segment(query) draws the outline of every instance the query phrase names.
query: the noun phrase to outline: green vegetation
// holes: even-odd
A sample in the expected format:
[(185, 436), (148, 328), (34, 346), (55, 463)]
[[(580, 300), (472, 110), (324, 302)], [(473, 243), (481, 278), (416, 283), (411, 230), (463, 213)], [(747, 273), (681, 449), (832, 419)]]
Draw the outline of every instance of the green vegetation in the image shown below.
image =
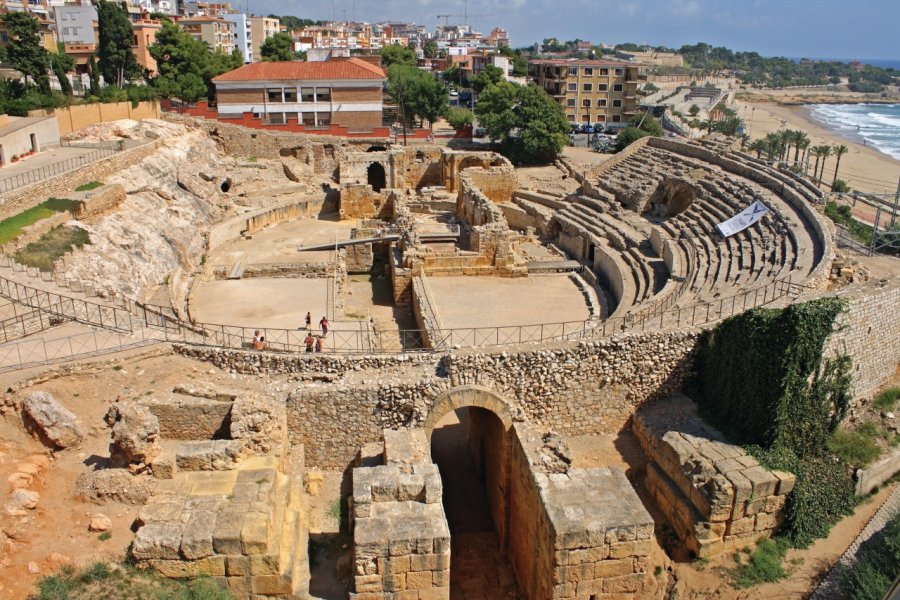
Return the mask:
[[(426, 120), (430, 127), (437, 120), (447, 114), (449, 106), (448, 93), (446, 86), (435, 79), (432, 75), (413, 66), (400, 62), (396, 62), (388, 68), (388, 83), (387, 90), (389, 95), (400, 107), (404, 125), (410, 125), (417, 119), (421, 127)], [(398, 45), (389, 48), (400, 48)]]
[(874, 406), (879, 409), (885, 411), (893, 411), (897, 403), (897, 400), (900, 399), (900, 387), (891, 387), (882, 391), (875, 397)]
[(489, 86), (481, 93), (475, 109), (475, 114), (491, 140), (499, 143), (499, 151), (515, 162), (522, 164), (546, 163), (553, 160), (567, 143), (570, 127), (562, 107), (541, 88), (535, 85), (521, 86), (503, 81)]
[(472, 87), (479, 94), (490, 85), (504, 81), (504, 71), (500, 68), (492, 65), (488, 65), (472, 80)]
[(283, 32), (279, 32), (265, 40), (260, 48), (261, 57), (262, 61), (291, 61), (297, 58), (293, 48), (293, 38), (288, 34)]
[(75, 188), (75, 192), (80, 192), (89, 191), (97, 188), (103, 186), (103, 183), (96, 181), (91, 181), (81, 185)]
[(395, 45), (389, 45), (382, 48), (380, 52), (383, 67), (388, 70), (395, 64), (414, 66), (416, 65), (416, 54), (414, 50), (405, 46)]
[(279, 19), (280, 25), (285, 26), (288, 32), (298, 29), (301, 29), (310, 26), (319, 26), (324, 24), (324, 21), (318, 20), (302, 19), (298, 17), (290, 15), (284, 16), (279, 16), (272, 14), (268, 15), (269, 18)]
[(474, 120), (474, 115), (471, 110), (455, 107), (451, 107), (448, 112), (446, 119), (450, 125), (452, 127), (457, 130), (461, 129), (468, 125), (472, 124)]
[(841, 587), (849, 600), (880, 600), (884, 598), (900, 570), (900, 514), (893, 516), (884, 529), (865, 542), (860, 548), (855, 561), (841, 571)]
[[(756, 548), (750, 556), (748, 562), (740, 564), (732, 570), (731, 575), (736, 588), (747, 588), (761, 583), (774, 582), (784, 578), (786, 573), (782, 565), (782, 561), (789, 547), (789, 541), (781, 537), (775, 540), (763, 537), (758, 540)], [(740, 561), (742, 556), (736, 553), (735, 560)]]
[(827, 442), (827, 449), (844, 462), (854, 467), (859, 468), (866, 466), (877, 458), (881, 451), (877, 439), (885, 437), (885, 432), (873, 423), (865, 423), (850, 431), (836, 430)]
[(188, 581), (176, 581), (155, 575), (148, 571), (142, 571), (129, 567), (98, 562), (82, 569), (67, 567), (53, 575), (45, 577), (37, 583), (38, 593), (31, 596), (29, 600), (231, 600), (231, 594), (223, 589), (210, 578), (201, 578)]
[(15, 257), (16, 261), (27, 266), (38, 268), (42, 271), (52, 271), (54, 262), (74, 248), (81, 248), (90, 241), (87, 231), (78, 227), (58, 226), (45, 233), (35, 242), (30, 243), (16, 252)]
[(112, 535), (111, 533), (107, 531), (108, 532), (104, 532), (99, 535), (98, 536), (98, 540), (101, 541), (107, 541), (111, 539)]
[(106, 82), (121, 87), (127, 82), (140, 78), (141, 70), (132, 48), (134, 37), (133, 27), (127, 11), (122, 3), (105, 0), (100, 0), (97, 4), (97, 15), (99, 35), (99, 56), (98, 65), (100, 73)]
[(834, 201), (828, 201), (825, 207), (825, 215), (829, 217), (833, 222), (846, 228), (856, 240), (865, 245), (869, 245), (872, 240), (872, 227), (858, 221), (852, 217), (851, 207), (847, 205), (839, 205)]
[(653, 117), (645, 112), (641, 112), (634, 115), (629, 121), (629, 125), (618, 134), (615, 141), (615, 147), (617, 151), (621, 151), (636, 140), (648, 136), (661, 137), (663, 133), (662, 125)]
[(24, 87), (29, 88), (29, 79), (33, 82), (40, 94), (47, 96), (51, 94), (49, 79), (47, 72), (47, 67), (49, 60), (49, 54), (42, 44), (40, 36), (40, 25), (34, 17), (24, 12), (8, 12), (0, 17), (8, 32), (8, 41), (5, 46), (5, 62), (9, 62), (11, 66), (22, 73), (24, 77)]
[(699, 344), (695, 375), (688, 384), (689, 393), (695, 399), (704, 418), (727, 434), (732, 441), (749, 445), (748, 450), (766, 467), (794, 473), (798, 480), (787, 504), (784, 533), (793, 545), (804, 547), (828, 532), (832, 524), (852, 510), (855, 504), (854, 487), (847, 465), (829, 450), (828, 444), (847, 410), (850, 398), (851, 360), (845, 355), (823, 360), (823, 348), (837, 317), (845, 308), (845, 302), (836, 298), (825, 298), (780, 309), (755, 309), (725, 320), (713, 330), (704, 334)]
[(163, 22), (154, 43), (150, 48), (150, 53), (157, 62), (159, 75), (152, 82), (157, 91), (162, 97), (179, 99), (185, 102), (195, 102), (205, 96), (209, 101), (215, 98), (215, 88), (212, 82), (212, 78), (244, 65), (244, 59), (239, 49), (229, 54), (212, 51), (206, 43), (195, 39), (187, 32), (171, 22)]
[(66, 199), (61, 199), (51, 198), (38, 205), (6, 219), (0, 221), (0, 244), (9, 242), (13, 240), (23, 233), (23, 229), (39, 221), (50, 217), (57, 213), (72, 210), (77, 203)]

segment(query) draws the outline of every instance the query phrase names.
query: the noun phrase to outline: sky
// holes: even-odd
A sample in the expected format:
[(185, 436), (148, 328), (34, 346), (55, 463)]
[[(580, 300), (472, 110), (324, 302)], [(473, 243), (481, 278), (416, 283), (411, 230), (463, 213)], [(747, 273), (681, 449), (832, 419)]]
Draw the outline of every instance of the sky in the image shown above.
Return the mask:
[(900, 18), (900, 0), (476, 0), (459, 0), (231, 0), (233, 6), (257, 14), (289, 14), (310, 19), (354, 19), (371, 22), (390, 20), (413, 21), (434, 28), (438, 14), (457, 13), (449, 22), (461, 22), (464, 11), (470, 14), (468, 22), (486, 34), (496, 25), (509, 31), (513, 47), (526, 46), (548, 37), (569, 40), (577, 38), (597, 43), (619, 43), (628, 42), (675, 47), (700, 42), (746, 51), (754, 50), (765, 56), (862, 59), (900, 59), (900, 46), (896, 28)]

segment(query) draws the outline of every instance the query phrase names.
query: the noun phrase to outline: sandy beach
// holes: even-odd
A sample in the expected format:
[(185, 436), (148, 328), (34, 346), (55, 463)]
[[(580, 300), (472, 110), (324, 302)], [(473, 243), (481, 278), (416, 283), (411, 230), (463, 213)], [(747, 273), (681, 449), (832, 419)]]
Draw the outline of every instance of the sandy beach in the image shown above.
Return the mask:
[[(844, 144), (851, 150), (841, 158), (839, 178), (847, 181), (852, 189), (874, 193), (892, 193), (896, 192), (900, 175), (900, 161), (880, 152), (872, 147), (865, 146), (859, 141), (833, 132), (810, 116), (810, 109), (802, 106), (786, 106), (773, 103), (753, 103), (737, 100), (735, 104), (753, 139), (764, 137), (768, 133), (784, 128), (804, 130), (812, 141), (812, 145), (827, 144)], [(836, 160), (832, 155), (826, 161), (823, 182), (823, 189), (827, 189), (833, 177)], [(811, 158), (810, 165), (814, 165), (815, 159)]]

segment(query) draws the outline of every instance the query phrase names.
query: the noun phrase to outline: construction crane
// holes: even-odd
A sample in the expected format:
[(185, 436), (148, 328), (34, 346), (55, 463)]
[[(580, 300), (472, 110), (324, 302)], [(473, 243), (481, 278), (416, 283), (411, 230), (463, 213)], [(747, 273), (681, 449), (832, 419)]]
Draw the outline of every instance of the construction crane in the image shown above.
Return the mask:
[(449, 19), (453, 17), (457, 17), (460, 15), (446, 14), (441, 14), (437, 15), (437, 20), (443, 19), (441, 18), (445, 19), (445, 27), (449, 25)]

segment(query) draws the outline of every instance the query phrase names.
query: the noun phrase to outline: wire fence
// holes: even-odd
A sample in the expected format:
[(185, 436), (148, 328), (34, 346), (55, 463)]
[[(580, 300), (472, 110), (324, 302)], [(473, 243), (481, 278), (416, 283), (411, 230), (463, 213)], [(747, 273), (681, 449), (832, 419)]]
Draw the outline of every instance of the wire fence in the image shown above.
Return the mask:
[(76, 148), (89, 150), (89, 152), (28, 170), (24, 172), (5, 177), (0, 176), (0, 193), (4, 193), (17, 190), (23, 187), (40, 182), (77, 169), (130, 148), (138, 146), (141, 142), (130, 140), (119, 140), (114, 141), (95, 143), (78, 143), (62, 142), (59, 147)]

